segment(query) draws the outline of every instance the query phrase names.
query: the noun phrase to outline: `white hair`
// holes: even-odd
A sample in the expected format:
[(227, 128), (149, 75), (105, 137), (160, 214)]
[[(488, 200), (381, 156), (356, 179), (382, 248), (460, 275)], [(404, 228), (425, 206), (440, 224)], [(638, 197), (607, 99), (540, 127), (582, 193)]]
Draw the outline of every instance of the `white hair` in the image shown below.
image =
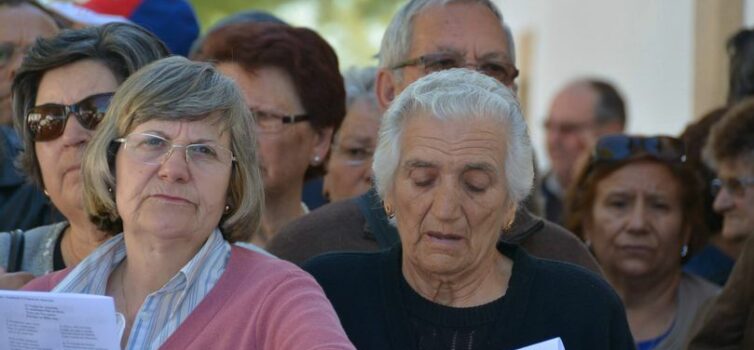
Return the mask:
[(378, 143), (374, 156), (373, 167), (377, 192), (384, 200), (389, 190), (393, 188), (395, 174), (398, 168), (401, 154), (401, 137), (408, 120), (416, 116), (428, 114), (439, 121), (456, 120), (467, 120), (472, 123), (476, 119), (483, 118), (500, 121), (505, 133), (506, 151), (504, 167), (504, 174), (509, 196), (515, 204), (524, 200), (532, 188), (534, 176), (533, 151), (526, 123), (522, 115), (519, 104), (512, 90), (493, 78), (465, 68), (458, 68), (433, 73), (421, 78), (408, 86), (392, 103), (384, 115), (380, 129)]
[(411, 48), (413, 33), (413, 23), (414, 19), (424, 9), (431, 6), (444, 6), (451, 3), (457, 3), (480, 4), (486, 6), (500, 22), (505, 32), (511, 62), (515, 64), (515, 53), (513, 38), (510, 28), (504, 24), (503, 17), (496, 5), (492, 1), (486, 0), (412, 0), (402, 7), (392, 18), (383, 36), (379, 53), (379, 68), (389, 68), (397, 65), (406, 60)]

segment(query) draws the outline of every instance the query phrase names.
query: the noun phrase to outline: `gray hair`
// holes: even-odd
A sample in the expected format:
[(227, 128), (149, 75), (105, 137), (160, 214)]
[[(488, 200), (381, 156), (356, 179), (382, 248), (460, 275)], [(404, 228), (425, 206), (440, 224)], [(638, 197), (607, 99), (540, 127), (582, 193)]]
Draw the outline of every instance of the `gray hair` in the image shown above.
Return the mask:
[(406, 4), (394, 15), (383, 36), (379, 53), (379, 68), (389, 68), (397, 65), (406, 60), (411, 48), (413, 33), (413, 20), (426, 8), (432, 6), (444, 6), (451, 3), (459, 3), (480, 4), (486, 6), (499, 20), (506, 34), (506, 40), (508, 40), (509, 52), (511, 62), (515, 64), (514, 45), (512, 35), (508, 26), (503, 25), (503, 16), (495, 4), (489, 0), (412, 0)]
[(627, 120), (624, 100), (615, 86), (607, 81), (598, 79), (590, 79), (586, 81), (592, 89), (596, 92), (598, 97), (595, 109), (595, 122), (599, 125), (604, 125), (610, 123), (618, 123), (624, 128)]
[(112, 23), (97, 27), (91, 27), (75, 30), (65, 30), (54, 37), (46, 39), (38, 39), (30, 49), (14, 79), (12, 88), (14, 125), (23, 142), (24, 148), (17, 159), (18, 165), (28, 176), (32, 182), (43, 188), (42, 176), (35, 152), (34, 142), (25, 122), (28, 111), (34, 106), (40, 81), (46, 72), (81, 60), (92, 59), (101, 62), (110, 69), (117, 81), (121, 82), (140, 68), (155, 60), (167, 56), (169, 52), (166, 46), (153, 34), (139, 26), (123, 23)]
[(343, 75), (346, 93), (346, 108), (348, 110), (353, 103), (361, 99), (365, 98), (369, 101), (371, 105), (377, 107), (378, 105), (375, 92), (375, 83), (377, 71), (377, 67), (363, 67), (365, 68), (350, 67)]
[(500, 121), (506, 133), (505, 178), (509, 195), (513, 202), (517, 204), (525, 199), (532, 187), (534, 176), (533, 151), (527, 127), (518, 102), (512, 90), (494, 79), (472, 70), (461, 68), (432, 73), (411, 84), (393, 101), (383, 117), (377, 148), (374, 155), (373, 169), (378, 193), (384, 200), (394, 183), (394, 177), (399, 165), (401, 150), (401, 137), (405, 126), (410, 118), (427, 113), (438, 121), (483, 118)]
[(233, 167), (227, 192), (229, 211), (225, 213), (218, 224), (226, 240), (231, 242), (248, 240), (259, 228), (264, 196), (262, 180), (256, 152), (256, 137), (252, 117), (239, 90), (233, 81), (220, 73), (209, 63), (193, 62), (177, 55), (154, 62), (136, 73), (123, 83), (114, 96), (102, 122), (85, 152), (82, 167), (84, 190), (84, 208), (92, 220), (102, 231), (118, 233), (122, 226), (114, 198), (109, 190), (115, 185), (114, 167), (116, 154), (120, 148), (113, 140), (127, 135), (137, 126), (150, 120), (184, 121), (212, 119), (220, 123), (229, 133), (232, 152), (236, 160)]

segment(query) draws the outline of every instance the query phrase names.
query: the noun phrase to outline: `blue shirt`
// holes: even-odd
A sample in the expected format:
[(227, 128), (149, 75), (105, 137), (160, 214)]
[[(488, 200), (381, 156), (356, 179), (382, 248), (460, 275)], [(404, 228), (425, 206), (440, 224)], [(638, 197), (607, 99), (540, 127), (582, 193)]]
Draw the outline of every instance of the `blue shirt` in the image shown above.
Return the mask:
[[(127, 344), (126, 349), (158, 349), (190, 314), (215, 285), (225, 270), (230, 254), (230, 244), (224, 240), (219, 230), (215, 229), (202, 247), (188, 263), (160, 289), (148, 295), (135, 317)], [(69, 275), (54, 288), (51, 292), (63, 292), (105, 295), (110, 274), (126, 257), (126, 248), (122, 233), (118, 234), (100, 246), (71, 271)]]

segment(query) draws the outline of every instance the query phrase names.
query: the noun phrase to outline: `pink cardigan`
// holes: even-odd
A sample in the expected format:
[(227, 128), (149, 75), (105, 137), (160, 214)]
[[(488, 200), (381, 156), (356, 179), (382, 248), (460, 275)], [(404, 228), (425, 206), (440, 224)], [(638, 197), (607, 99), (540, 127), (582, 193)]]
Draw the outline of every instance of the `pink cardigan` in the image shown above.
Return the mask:
[[(239, 247), (233, 246), (227, 268), (215, 286), (163, 345), (161, 349), (345, 349), (353, 349), (332, 307), (320, 287), (311, 276), (290, 263)], [(35, 291), (49, 291), (70, 272), (70, 268), (37, 278), (27, 284), (23, 289)]]

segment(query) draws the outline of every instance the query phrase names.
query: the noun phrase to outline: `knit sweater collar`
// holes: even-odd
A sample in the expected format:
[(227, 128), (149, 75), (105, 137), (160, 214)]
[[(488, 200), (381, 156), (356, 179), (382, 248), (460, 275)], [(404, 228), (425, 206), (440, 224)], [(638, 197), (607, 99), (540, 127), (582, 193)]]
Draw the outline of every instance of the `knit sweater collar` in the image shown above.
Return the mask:
[(472, 327), (489, 322), (495, 322), (493, 328), (501, 330), (497, 337), (488, 340), (490, 348), (500, 348), (500, 341), (517, 333), (519, 324), (502, 324), (504, 319), (513, 319), (508, 317), (497, 317), (502, 314), (525, 315), (528, 308), (527, 304), (532, 282), (535, 276), (534, 260), (520, 247), (500, 241), (496, 247), (500, 253), (513, 260), (513, 268), (506, 295), (488, 304), (470, 308), (455, 308), (432, 303), (413, 291), (406, 281), (401, 271), (401, 257), (402, 251), (400, 243), (381, 255), (384, 260), (381, 276), (383, 288), (382, 292), (387, 304), (396, 306), (386, 308), (385, 314), (390, 330), (391, 340), (395, 348), (415, 348), (416, 341), (412, 335), (409, 323), (409, 313), (424, 319), (431, 320), (441, 326), (450, 327)]

